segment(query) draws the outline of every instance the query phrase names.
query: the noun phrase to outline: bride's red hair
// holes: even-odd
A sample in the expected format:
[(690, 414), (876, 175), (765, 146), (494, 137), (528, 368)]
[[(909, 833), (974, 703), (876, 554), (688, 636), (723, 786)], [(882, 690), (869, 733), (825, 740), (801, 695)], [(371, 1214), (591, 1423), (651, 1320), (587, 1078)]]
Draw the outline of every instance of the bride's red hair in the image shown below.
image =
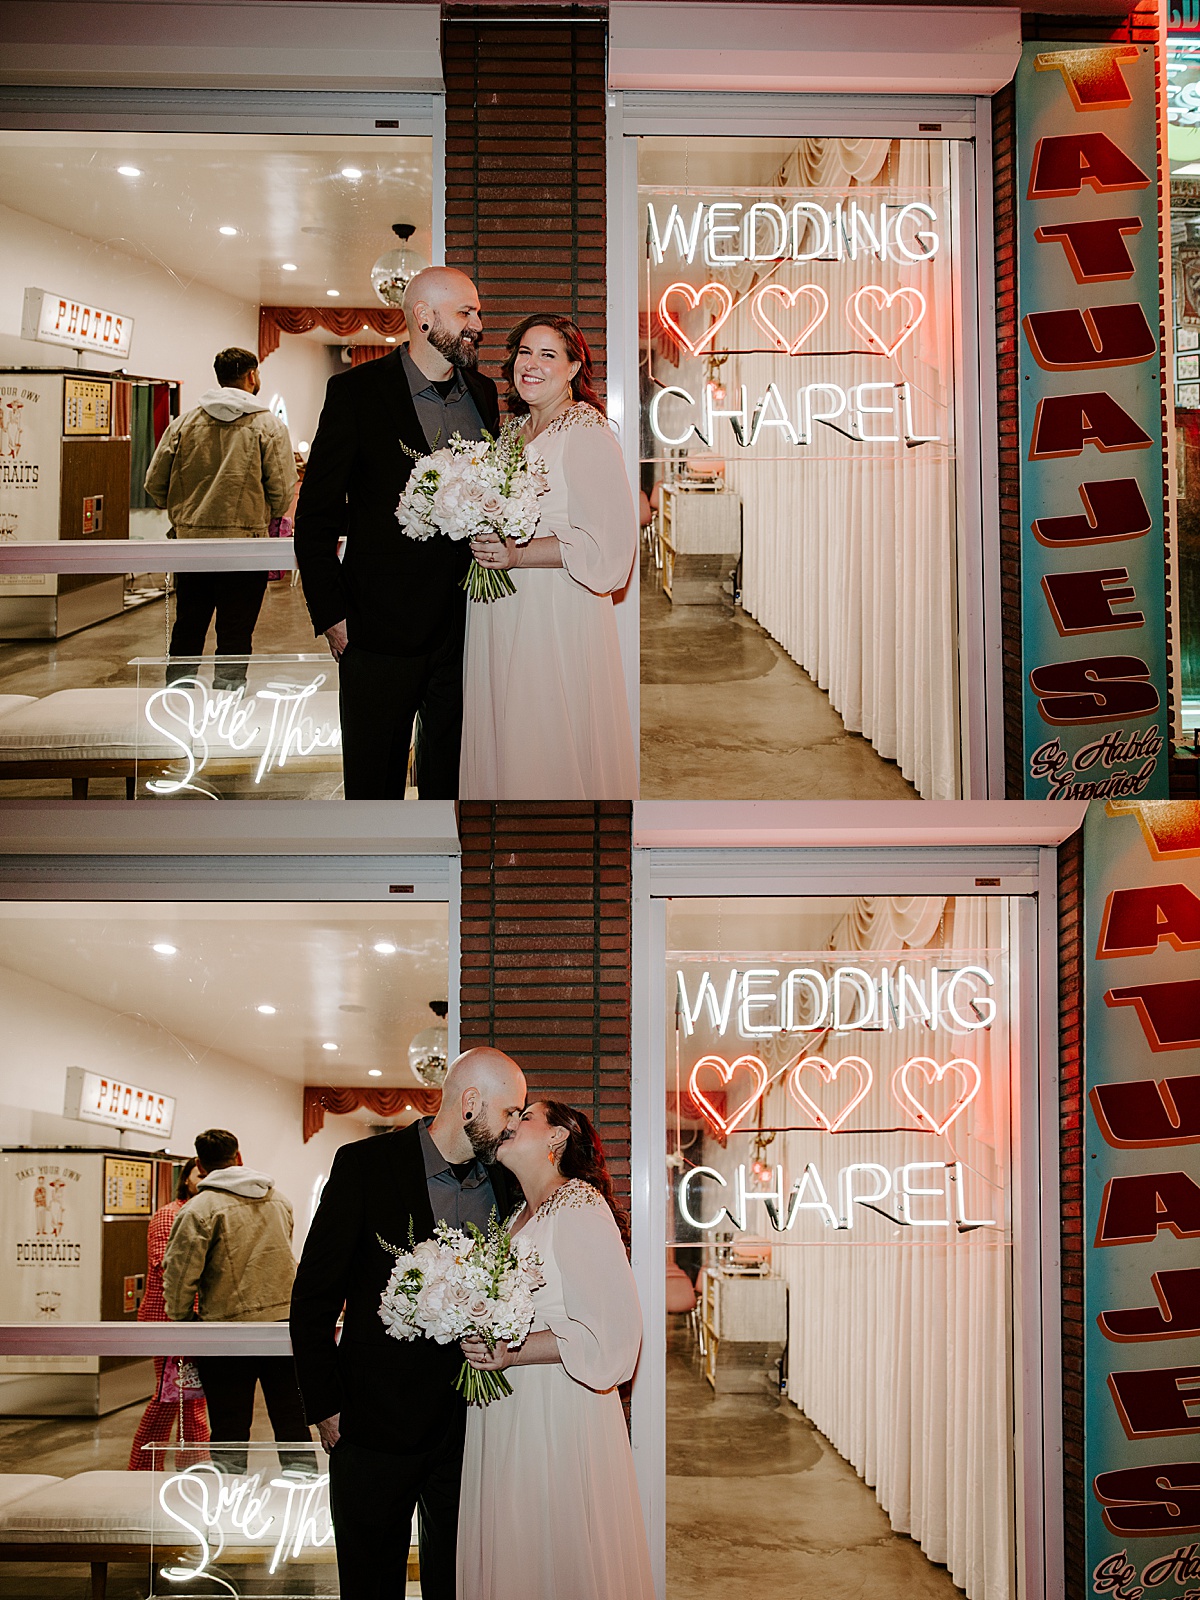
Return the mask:
[(629, 1218), (616, 1197), (600, 1139), (592, 1122), (585, 1114), (558, 1100), (540, 1099), (547, 1121), (551, 1126), (562, 1127), (567, 1131), (567, 1140), (561, 1152), (559, 1168), (565, 1178), (584, 1180), (600, 1193), (608, 1205), (626, 1246), (630, 1243)]

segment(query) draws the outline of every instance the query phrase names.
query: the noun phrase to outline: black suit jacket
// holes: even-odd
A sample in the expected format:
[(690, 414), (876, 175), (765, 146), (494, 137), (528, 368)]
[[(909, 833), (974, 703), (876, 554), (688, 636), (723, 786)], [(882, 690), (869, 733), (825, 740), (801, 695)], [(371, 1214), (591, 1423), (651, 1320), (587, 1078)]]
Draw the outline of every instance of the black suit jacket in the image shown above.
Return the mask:
[[(390, 1336), (378, 1314), (380, 1298), (395, 1260), (379, 1243), (379, 1236), (398, 1248), (407, 1248), (410, 1222), (417, 1242), (432, 1235), (434, 1228), (418, 1128), (415, 1123), (408, 1128), (345, 1145), (337, 1153), (304, 1246), (293, 1289), (289, 1327), (306, 1418), (313, 1424), (340, 1411), (341, 1435), (368, 1448), (408, 1455), (435, 1448), (461, 1420), (466, 1406), (453, 1387), (463, 1356), (457, 1342), (442, 1347), (426, 1337), (405, 1343)], [(503, 1221), (521, 1200), (520, 1191), (505, 1168), (495, 1165), (489, 1171)], [(341, 1340), (335, 1344), (336, 1322), (345, 1307)]]
[[(394, 516), (413, 464), (400, 442), (423, 455), (431, 448), (421, 429), (398, 348), (388, 355), (331, 377), (306, 470), (296, 513), (294, 549), (313, 626), (318, 635), (345, 618), (349, 641), (367, 651), (400, 656), (423, 655), (435, 649), (462, 624), (466, 601), (459, 585), (471, 560), (468, 544), (437, 536), (423, 542), (408, 538)], [(500, 425), (496, 384), (476, 372), (462, 372), (486, 430), (494, 434)], [(336, 556), (340, 536), (348, 536), (343, 561)]]

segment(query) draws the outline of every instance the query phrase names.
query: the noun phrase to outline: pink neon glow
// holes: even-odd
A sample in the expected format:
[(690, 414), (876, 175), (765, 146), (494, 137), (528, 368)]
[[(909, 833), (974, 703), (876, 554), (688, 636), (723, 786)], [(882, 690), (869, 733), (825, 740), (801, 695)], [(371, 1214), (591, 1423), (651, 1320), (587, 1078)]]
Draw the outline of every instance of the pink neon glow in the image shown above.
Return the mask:
[[(788, 1091), (819, 1128), (831, 1133), (836, 1132), (871, 1091), (874, 1081), (873, 1068), (864, 1058), (851, 1055), (832, 1063), (819, 1056), (803, 1057), (793, 1065), (787, 1081)], [(833, 1084), (844, 1067), (852, 1068), (858, 1080), (857, 1090), (833, 1119), (810, 1098), (801, 1085), (801, 1075), (805, 1069), (813, 1069), (829, 1084)]]
[[(928, 1057), (914, 1057), (902, 1064), (895, 1072), (892, 1082), (893, 1093), (897, 1101), (918, 1125), (943, 1135), (976, 1098), (981, 1087), (982, 1077), (979, 1067), (967, 1058), (957, 1058), (942, 1065)], [(946, 1074), (953, 1071), (963, 1080), (964, 1089), (940, 1123), (909, 1086), (909, 1074), (914, 1069), (918, 1070), (928, 1084), (940, 1083)]]
[[(881, 350), (890, 357), (911, 337), (926, 316), (927, 302), (921, 291), (905, 286), (890, 292), (879, 285), (863, 285), (847, 300), (846, 315), (851, 327), (864, 336), (869, 347)], [(889, 311), (897, 300), (905, 302), (910, 310), (907, 319), (890, 344), (864, 315), (862, 303), (868, 296), (878, 311)]]
[[(792, 289), (778, 283), (768, 283), (756, 291), (751, 300), (751, 311), (755, 321), (774, 342), (781, 351), (791, 356), (795, 356), (828, 315), (829, 301), (827, 293), (820, 285), (813, 283), (804, 284)], [(776, 299), (785, 307), (793, 309), (802, 296), (811, 302), (811, 314), (797, 336), (791, 339), (778, 327), (767, 310), (765, 303), (769, 297)]]
[[(709, 282), (698, 289), (684, 282), (676, 282), (667, 287), (661, 296), (658, 309), (660, 319), (693, 355), (700, 355), (713, 341), (717, 333), (728, 319), (734, 307), (734, 296), (727, 286), (718, 282)], [(716, 317), (702, 337), (696, 343), (690, 339), (668, 309), (668, 301), (675, 293), (684, 296), (689, 303), (689, 309), (698, 309), (703, 298), (711, 294), (716, 298), (719, 307)]]
[[(722, 1135), (729, 1135), (742, 1123), (767, 1090), (771, 1080), (770, 1074), (761, 1060), (751, 1055), (740, 1056), (731, 1064), (718, 1055), (707, 1055), (700, 1058), (692, 1068), (689, 1078), (689, 1093), (703, 1114)], [(748, 1098), (742, 1102), (733, 1116), (727, 1119), (718, 1112), (698, 1086), (698, 1076), (704, 1068), (715, 1070), (724, 1085), (729, 1085), (738, 1069), (746, 1068), (755, 1075), (756, 1083)]]

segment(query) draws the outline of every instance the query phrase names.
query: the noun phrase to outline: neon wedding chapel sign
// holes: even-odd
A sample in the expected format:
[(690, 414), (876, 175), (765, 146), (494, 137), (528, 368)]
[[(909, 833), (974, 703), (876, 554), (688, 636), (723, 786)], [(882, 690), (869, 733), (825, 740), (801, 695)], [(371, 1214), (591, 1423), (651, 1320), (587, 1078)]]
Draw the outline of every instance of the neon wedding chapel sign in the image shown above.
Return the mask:
[[(880, 201), (823, 197), (805, 190), (807, 197), (784, 204), (771, 200), (670, 198), (660, 194), (646, 202), (648, 256), (656, 280), (649, 301), (660, 326), (684, 356), (706, 362), (726, 355), (717, 343), (739, 307), (746, 306), (755, 350), (791, 359), (805, 355), (876, 357), (889, 362), (912, 341), (932, 310), (928, 288), (909, 281), (890, 287), (883, 281), (856, 282), (837, 293), (837, 265), (862, 262), (912, 275), (944, 252), (944, 224), (937, 207), (924, 200)], [(802, 366), (784, 367), (754, 397), (743, 382), (727, 389), (711, 375), (657, 385), (648, 405), (648, 425), (658, 444), (673, 449), (696, 441), (708, 448), (752, 450), (761, 443), (786, 451), (820, 442), (829, 428), (855, 443), (921, 445), (940, 441), (930, 395), (891, 366), (865, 382), (812, 381)], [(719, 274), (749, 269), (754, 282), (738, 293)], [(813, 343), (821, 332), (833, 349), (818, 350)]]
[[(966, 1189), (979, 1183), (953, 1144), (985, 1081), (970, 1041), (991, 1030), (997, 1017), (996, 978), (984, 964), (873, 959), (872, 970), (833, 954), (805, 965), (713, 968), (676, 968), (676, 1027), (684, 1058), (680, 1105), (703, 1122), (723, 1146), (732, 1135), (756, 1133), (751, 1119), (774, 1086), (783, 1086), (792, 1132), (831, 1136), (856, 1133), (950, 1137), (948, 1148), (930, 1150), (930, 1159), (884, 1162), (844, 1158), (835, 1168), (812, 1158), (788, 1183), (783, 1165), (737, 1163), (730, 1174), (707, 1164), (689, 1166), (676, 1179), (676, 1202), (683, 1221), (703, 1235), (718, 1229), (793, 1234), (804, 1217), (849, 1234), (870, 1210), (903, 1229), (972, 1231), (1001, 1226), (995, 1216), (974, 1213)], [(920, 1029), (929, 1039), (883, 1071), (870, 1058), (870, 1037)], [(759, 1053), (772, 1040), (798, 1044), (796, 1056), (773, 1068)], [(838, 1037), (857, 1033), (853, 1054), (837, 1047)], [(699, 1055), (698, 1031), (714, 1049)]]
[(1020, 364), (1020, 490), (1025, 792), (1027, 798), (1157, 797), (1167, 795), (1167, 686), (1159, 308), (1158, 167), (1154, 49), (1130, 44), (1095, 47), (1027, 43), (1017, 77)]

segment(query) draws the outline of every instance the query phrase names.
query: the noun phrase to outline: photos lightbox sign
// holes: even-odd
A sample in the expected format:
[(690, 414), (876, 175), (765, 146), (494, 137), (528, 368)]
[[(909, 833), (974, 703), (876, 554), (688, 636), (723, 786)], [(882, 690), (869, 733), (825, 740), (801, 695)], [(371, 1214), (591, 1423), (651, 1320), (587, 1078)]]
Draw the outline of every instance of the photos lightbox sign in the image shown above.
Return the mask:
[(126, 359), (130, 353), (134, 321), (129, 315), (94, 306), (81, 300), (36, 288), (26, 288), (24, 296), (22, 322), (22, 338), (61, 346), (75, 350), (84, 350)]
[(1168, 790), (1167, 678), (1159, 309), (1158, 121), (1153, 47), (1128, 44), (1092, 47), (1027, 43), (1017, 77), (1020, 364), (1020, 485), (1025, 797), (1076, 799), (1166, 796)]
[(113, 1127), (169, 1136), (172, 1130), (176, 1103), (174, 1098), (145, 1088), (120, 1081), (111, 1076), (71, 1066), (67, 1071), (64, 1116)]
[(1192, 1591), (1200, 1574), (1200, 1147), (1200, 806), (1193, 802), (1096, 802), (1090, 807), (1084, 834), (1086, 976), (1084, 1200), (1084, 1454), (1088, 1593), (1166, 1600)]

